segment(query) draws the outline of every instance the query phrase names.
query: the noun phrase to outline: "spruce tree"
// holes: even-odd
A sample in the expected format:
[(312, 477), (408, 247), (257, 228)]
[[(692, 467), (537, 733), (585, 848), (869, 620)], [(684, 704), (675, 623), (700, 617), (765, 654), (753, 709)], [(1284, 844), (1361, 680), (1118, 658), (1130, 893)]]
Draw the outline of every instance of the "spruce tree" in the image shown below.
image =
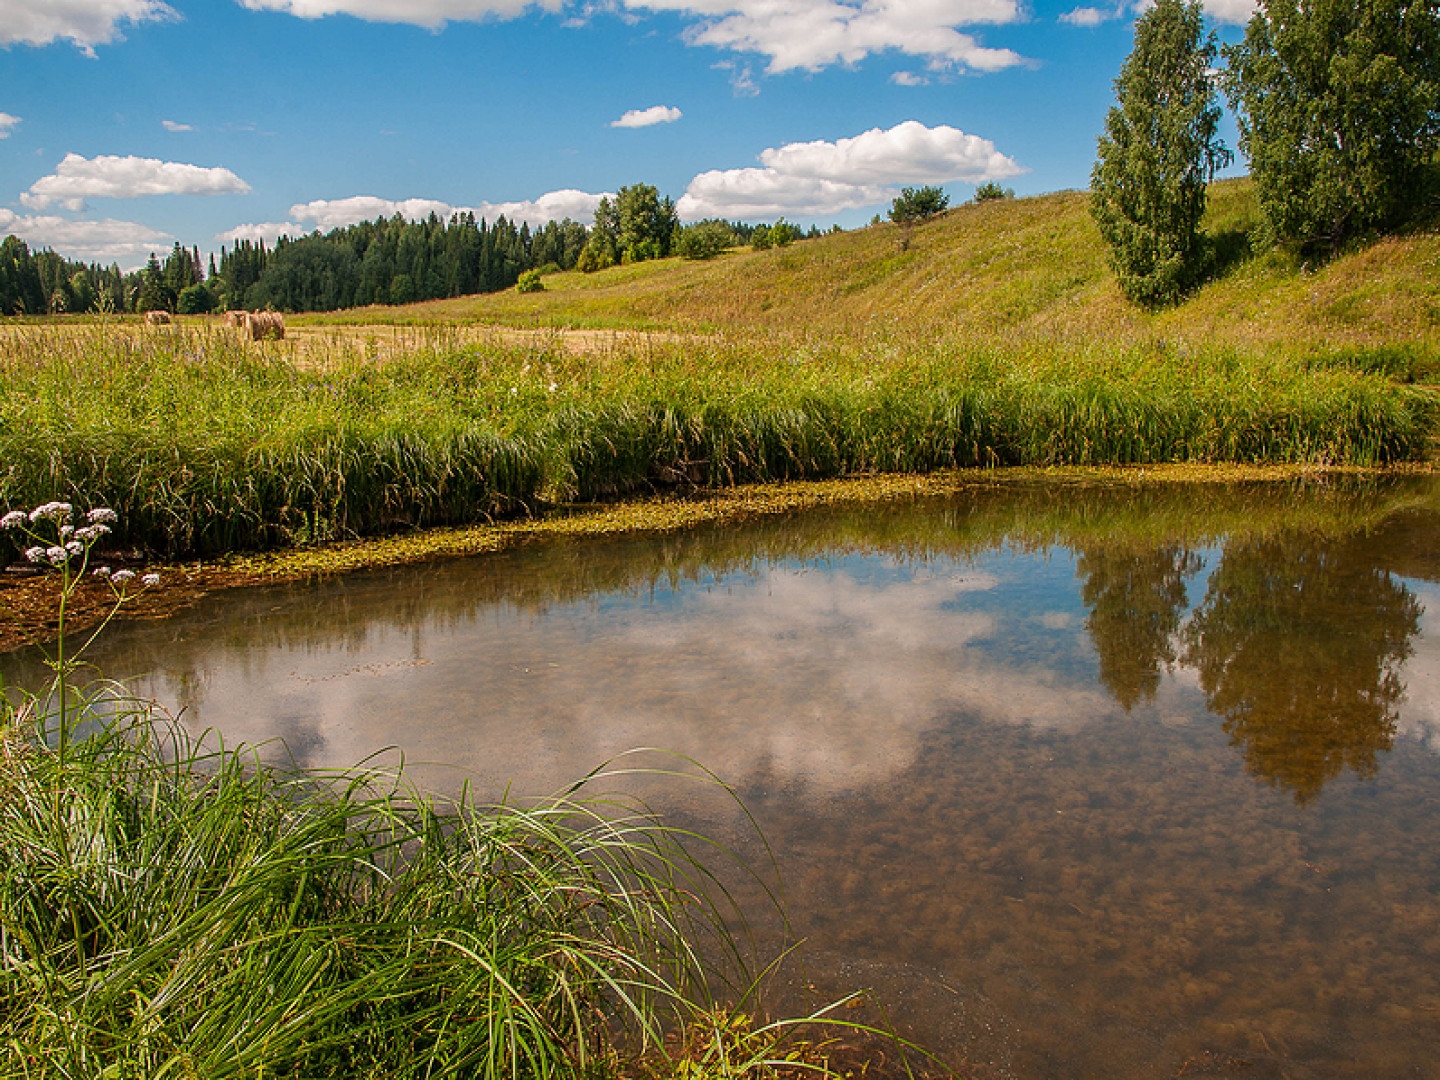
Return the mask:
[(1115, 82), (1117, 102), (1108, 114), (1092, 175), (1092, 212), (1110, 249), (1110, 262), (1125, 296), (1148, 308), (1176, 302), (1202, 278), (1208, 258), (1199, 225), (1206, 206), (1206, 183), (1230, 158), (1216, 134), (1220, 114), (1208, 73), (1216, 52), (1213, 35), (1205, 35), (1200, 0), (1160, 0), (1135, 22), (1135, 43)]

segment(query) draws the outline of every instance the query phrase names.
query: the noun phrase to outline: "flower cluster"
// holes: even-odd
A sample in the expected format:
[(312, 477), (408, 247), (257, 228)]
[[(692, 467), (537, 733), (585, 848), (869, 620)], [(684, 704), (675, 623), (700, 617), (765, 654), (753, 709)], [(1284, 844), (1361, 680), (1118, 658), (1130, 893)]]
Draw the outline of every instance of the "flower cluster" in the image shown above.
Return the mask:
[[(68, 572), (74, 560), (78, 561), (82, 574), (92, 546), (111, 530), (110, 526), (118, 520), (117, 512), (108, 508), (94, 508), (84, 515), (84, 524), (77, 526), (72, 523), (74, 508), (69, 502), (51, 501), (28, 511), (13, 510), (0, 517), (0, 529), (21, 531), (35, 543), (23, 551), (28, 562), (61, 567)], [(113, 572), (107, 566), (94, 570), (95, 575), (108, 581), (113, 588), (120, 588), (137, 578), (134, 571), (124, 570)], [(159, 584), (159, 574), (147, 574), (139, 579), (142, 586), (148, 587)], [(54, 530), (53, 539), (40, 534), (49, 531), (52, 525)]]

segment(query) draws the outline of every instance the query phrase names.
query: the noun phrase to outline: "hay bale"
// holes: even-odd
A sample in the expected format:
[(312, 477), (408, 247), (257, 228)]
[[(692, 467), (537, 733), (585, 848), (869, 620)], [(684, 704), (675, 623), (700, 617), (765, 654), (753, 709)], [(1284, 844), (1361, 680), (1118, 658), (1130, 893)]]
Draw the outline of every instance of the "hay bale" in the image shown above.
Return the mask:
[(285, 338), (285, 327), (283, 315), (277, 312), (266, 311), (251, 313), (248, 318), (246, 325), (251, 340), (262, 340), (268, 338), (279, 340)]
[(170, 325), (172, 320), (168, 312), (157, 310), (153, 310), (145, 313), (145, 324), (149, 326)]
[(242, 329), (246, 328), (249, 312), (245, 310), (230, 310), (223, 313), (223, 325), (226, 327), (241, 328)]

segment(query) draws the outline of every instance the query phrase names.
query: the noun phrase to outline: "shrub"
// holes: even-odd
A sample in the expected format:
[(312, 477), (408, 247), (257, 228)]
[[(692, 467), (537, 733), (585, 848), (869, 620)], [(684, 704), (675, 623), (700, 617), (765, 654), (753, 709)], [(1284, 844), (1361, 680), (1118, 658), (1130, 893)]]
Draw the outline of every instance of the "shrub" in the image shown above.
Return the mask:
[(531, 293), (544, 291), (545, 287), (541, 279), (541, 269), (532, 269), (522, 272), (519, 276), (516, 287), (517, 293)]

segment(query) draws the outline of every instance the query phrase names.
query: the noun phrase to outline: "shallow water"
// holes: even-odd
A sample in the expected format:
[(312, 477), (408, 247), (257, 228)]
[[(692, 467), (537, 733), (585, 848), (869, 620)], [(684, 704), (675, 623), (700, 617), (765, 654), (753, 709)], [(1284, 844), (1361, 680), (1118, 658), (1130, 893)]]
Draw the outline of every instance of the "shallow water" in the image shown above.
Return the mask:
[[(1440, 1041), (1440, 490), (1431, 479), (1318, 486), (1171, 487), (1139, 491), (1033, 486), (925, 502), (838, 509), (680, 535), (566, 543), (297, 586), (232, 592), (167, 622), (113, 626), (91, 656), (98, 668), (231, 741), (281, 739), (302, 764), (345, 766), (394, 746), (427, 786), (453, 790), (468, 779), (483, 797), (549, 794), (631, 747), (656, 747), (695, 759), (735, 787), (772, 849), (806, 962), (777, 979), (776, 1001), (809, 984), (819, 1000), (866, 985), (899, 1027), (977, 1075), (1003, 1077), (1430, 1076)], [(763, 866), (765, 850), (714, 785), (651, 774), (604, 781), (638, 791), (669, 820), (701, 829)], [(0, 657), (6, 681), (34, 681), (34, 656)], [(617, 765), (687, 771), (683, 759), (647, 753)], [(760, 913), (762, 893), (735, 880), (739, 896)]]

